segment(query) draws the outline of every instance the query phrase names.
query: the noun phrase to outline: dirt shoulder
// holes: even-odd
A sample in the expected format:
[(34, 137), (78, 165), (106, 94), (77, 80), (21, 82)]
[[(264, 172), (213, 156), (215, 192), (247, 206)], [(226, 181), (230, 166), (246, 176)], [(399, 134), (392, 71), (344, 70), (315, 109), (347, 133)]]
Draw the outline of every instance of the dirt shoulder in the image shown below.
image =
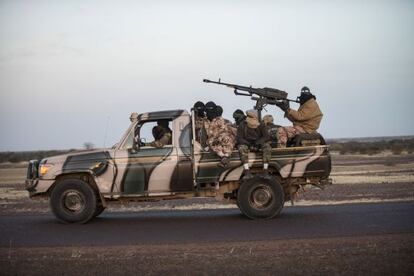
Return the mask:
[(45, 273), (46, 266), (48, 274), (70, 275), (83, 274), (94, 275), (143, 274), (147, 275), (172, 274), (194, 274), (201, 275), (212, 274), (263, 275), (278, 273), (282, 275), (333, 275), (347, 275), (355, 273), (369, 275), (377, 274), (386, 275), (410, 275), (414, 269), (414, 263), (412, 259), (414, 252), (414, 236), (410, 234), (400, 234), (396, 235), (382, 235), (372, 236), (285, 240), (254, 242), (230, 242), (226, 243), (190, 244), (88, 247), (74, 247), (0, 248), (0, 266), (4, 269), (1, 273), (10, 274), (39, 275)]

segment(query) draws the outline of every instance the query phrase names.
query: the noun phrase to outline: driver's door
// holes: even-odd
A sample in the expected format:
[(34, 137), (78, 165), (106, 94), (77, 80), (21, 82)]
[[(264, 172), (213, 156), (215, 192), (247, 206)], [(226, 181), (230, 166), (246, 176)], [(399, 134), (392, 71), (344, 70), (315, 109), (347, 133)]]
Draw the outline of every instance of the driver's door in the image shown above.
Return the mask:
[[(115, 161), (119, 175), (116, 176), (117, 180), (119, 192), (123, 195), (128, 196), (133, 196), (165, 194), (170, 193), (171, 188), (177, 179), (177, 162), (178, 164), (177, 152), (172, 144), (166, 145), (162, 148), (158, 148), (143, 145), (136, 150), (132, 150), (132, 143), (134, 130), (131, 130), (132, 139), (128, 137), (131, 142), (118, 150), (115, 155)], [(148, 121), (138, 124), (134, 133), (140, 137), (141, 141), (149, 142), (153, 140), (151, 129), (156, 125), (156, 121)]]

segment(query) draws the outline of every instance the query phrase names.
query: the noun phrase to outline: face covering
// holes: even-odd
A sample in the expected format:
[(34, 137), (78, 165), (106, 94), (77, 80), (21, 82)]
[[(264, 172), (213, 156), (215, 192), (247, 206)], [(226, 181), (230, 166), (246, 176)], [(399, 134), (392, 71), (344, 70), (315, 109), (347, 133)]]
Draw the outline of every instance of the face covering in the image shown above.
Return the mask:
[(260, 121), (259, 123), (258, 118), (257, 111), (254, 110), (250, 110), (246, 112), (247, 118), (246, 117), (247, 126), (250, 128), (256, 128), (260, 125)]

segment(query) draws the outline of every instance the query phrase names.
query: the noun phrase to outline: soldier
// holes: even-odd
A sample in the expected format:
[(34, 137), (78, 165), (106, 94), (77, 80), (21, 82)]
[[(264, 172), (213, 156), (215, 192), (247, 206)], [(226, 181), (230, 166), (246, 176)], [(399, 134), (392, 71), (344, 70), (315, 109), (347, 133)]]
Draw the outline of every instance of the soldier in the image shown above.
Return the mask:
[(278, 139), (277, 132), (278, 134), (278, 129), (282, 126), (278, 125), (273, 124), (274, 120), (272, 115), (265, 115), (262, 120), (262, 122), (266, 132), (270, 139), (271, 143), (277, 143)]
[(216, 111), (217, 106), (214, 102), (210, 101), (206, 103), (205, 108), (206, 116), (209, 121), (211, 121), (216, 117), (217, 109)]
[(296, 111), (290, 108), (288, 100), (276, 105), (278, 105), (285, 113), (285, 115), (293, 124), (293, 126), (280, 127), (278, 131), (278, 147), (286, 147), (288, 139), (292, 138), (296, 135), (302, 133), (315, 133), (319, 126), (323, 115), (316, 101), (316, 97), (310, 92), (309, 88), (305, 86), (301, 90), (301, 94), (298, 98), (300, 102), (300, 108)]
[(246, 118), (246, 116), (242, 110), (238, 109), (234, 111), (233, 116), (233, 117), (235, 121), (232, 126), (236, 128), (240, 125), (240, 123), (244, 121)]
[(216, 153), (221, 159), (218, 165), (223, 168), (227, 167), (231, 155), (235, 145), (235, 133), (231, 126), (230, 122), (222, 117), (223, 109), (219, 106), (217, 106), (213, 109), (207, 109), (207, 115), (210, 120), (209, 126), (207, 130), (208, 140), (207, 138), (207, 143), (210, 149)]
[[(235, 132), (236, 137), (237, 135), (237, 129), (240, 124), (244, 121), (246, 120), (246, 116), (242, 110), (238, 109), (233, 112), (233, 117), (235, 121), (231, 126)], [(237, 140), (236, 138), (236, 145), (238, 148)]]
[(207, 135), (206, 126), (208, 126), (208, 120), (206, 117), (206, 108), (203, 102), (199, 101), (194, 104), (193, 110), (194, 108), (195, 118), (195, 131), (196, 141), (198, 141), (204, 149), (206, 147)]
[(157, 122), (157, 126), (154, 126), (152, 130), (153, 138), (154, 136), (154, 141), (149, 143), (146, 143), (145, 146), (150, 146), (158, 148), (162, 148), (166, 145), (172, 143), (172, 131), (169, 127), (169, 121), (167, 120), (158, 120)]
[(263, 125), (261, 125), (258, 119), (258, 114), (256, 110), (249, 110), (245, 112), (247, 116), (245, 121), (240, 124), (237, 130), (238, 150), (239, 148), (240, 157), (244, 167), (245, 173), (245, 178), (251, 178), (252, 176), (249, 167), (248, 161), (248, 157), (250, 150), (256, 152), (261, 149), (262, 153), (263, 161), (263, 169), (266, 177), (269, 177), (268, 172), (268, 165), (270, 161), (271, 157), (271, 149), (269, 136), (267, 134)]

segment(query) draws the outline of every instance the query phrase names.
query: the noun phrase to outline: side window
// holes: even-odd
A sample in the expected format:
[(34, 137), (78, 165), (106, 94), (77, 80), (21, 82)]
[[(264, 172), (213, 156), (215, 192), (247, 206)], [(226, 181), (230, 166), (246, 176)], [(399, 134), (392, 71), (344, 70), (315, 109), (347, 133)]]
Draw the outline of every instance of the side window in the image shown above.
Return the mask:
[(120, 149), (131, 149), (133, 146), (134, 132), (134, 128), (130, 128), (128, 133), (125, 139), (122, 143), (120, 147)]
[(152, 130), (156, 125), (157, 127), (157, 123), (156, 121), (154, 122), (145, 122), (144, 125), (143, 123), (139, 129), (139, 135), (140, 139), (146, 143), (148, 143), (154, 140), (154, 138), (152, 134)]
[(131, 149), (133, 146), (134, 132), (132, 131), (130, 131), (122, 147), (124, 149)]
[(138, 125), (137, 131), (139, 135), (141, 142), (145, 142), (145, 146), (156, 147), (158, 148), (166, 146), (172, 146), (172, 120), (159, 120), (157, 121), (147, 121), (142, 124)]

